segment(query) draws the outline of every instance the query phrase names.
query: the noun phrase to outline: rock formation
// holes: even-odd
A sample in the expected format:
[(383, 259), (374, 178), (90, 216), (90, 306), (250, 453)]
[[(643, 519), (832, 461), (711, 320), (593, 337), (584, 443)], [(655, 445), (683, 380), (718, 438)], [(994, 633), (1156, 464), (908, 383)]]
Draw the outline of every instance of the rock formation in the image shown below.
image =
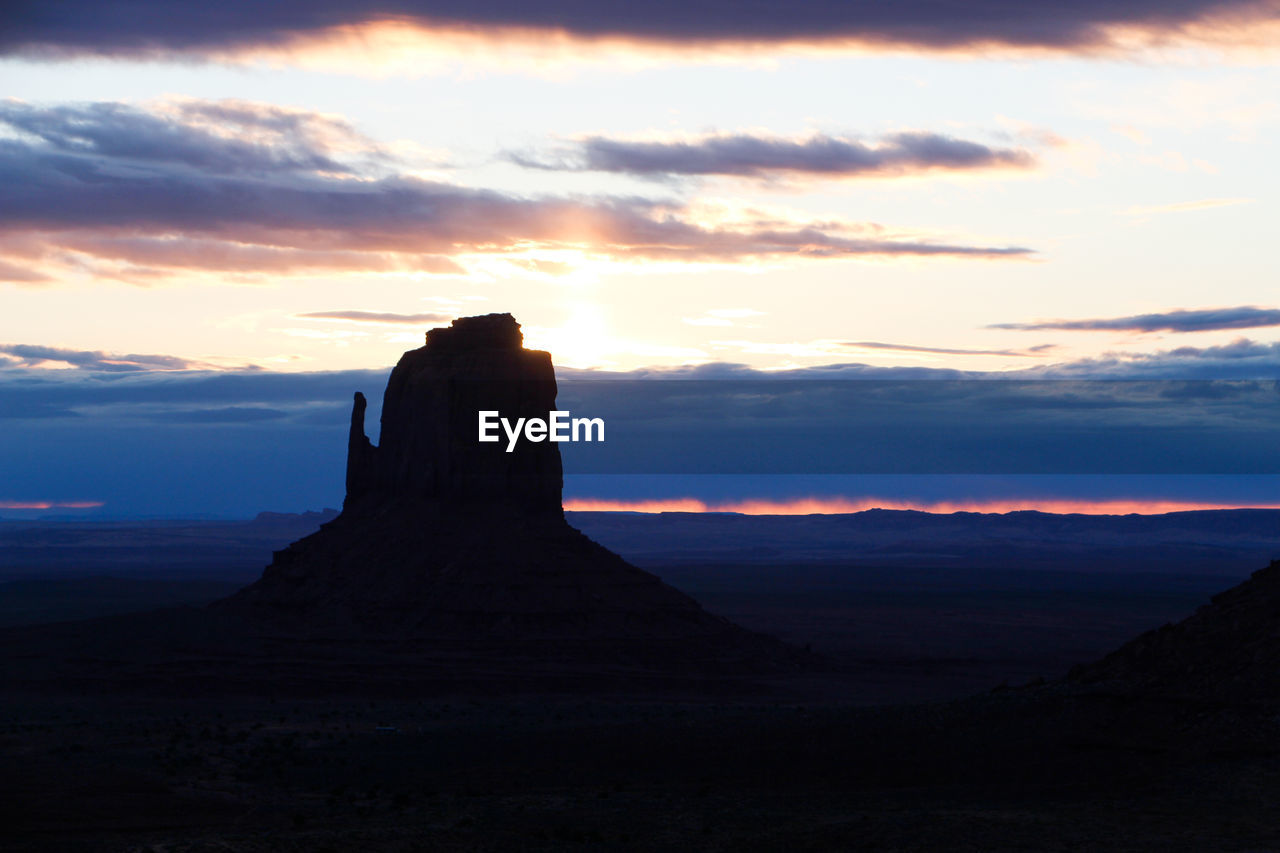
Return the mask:
[(1280, 560), (1273, 560), (1269, 566), (1254, 573), (1250, 579), (1219, 594), (1185, 620), (1144, 633), (1096, 663), (1075, 668), (1068, 678), (1077, 684), (1104, 685), (1121, 692), (1173, 699), (1188, 699), (1201, 703), (1224, 702), (1280, 702)]
[(380, 441), (375, 447), (364, 433), (365, 398), (356, 393), (352, 416), (343, 512), (335, 520), (276, 554), (260, 580), (215, 607), (249, 620), (258, 632), (301, 638), (391, 638), (431, 648), (485, 648), (511, 654), (655, 665), (734, 662), (767, 669), (794, 656), (786, 646), (706, 613), (695, 601), (587, 538), (566, 522), (561, 505), (562, 470), (558, 443), (521, 441), (508, 453), (505, 441), (484, 444), (477, 440), (477, 410), (497, 410), (505, 417), (546, 417), (555, 407), (556, 383), (549, 353), (524, 349), (518, 323), (507, 313), (455, 320), (450, 327), (429, 331), (425, 347), (405, 353), (392, 372), (383, 399)]
[(393, 371), (384, 396), (380, 445), (373, 447), (364, 433), (365, 398), (356, 393), (349, 442), (345, 512), (368, 515), (379, 507), (407, 502), (422, 503), (452, 511), (470, 507), (504, 506), (529, 512), (559, 512), (561, 505), (561, 464), (558, 446), (549, 442), (519, 442), (511, 453), (506, 452), (506, 442), (485, 443), (477, 442), (477, 411), (494, 409), (507, 418), (542, 417), (555, 408), (556, 383), (549, 353), (523, 349), (519, 325), (508, 313), (458, 319), (449, 327), (430, 330), (424, 347), (404, 354)]

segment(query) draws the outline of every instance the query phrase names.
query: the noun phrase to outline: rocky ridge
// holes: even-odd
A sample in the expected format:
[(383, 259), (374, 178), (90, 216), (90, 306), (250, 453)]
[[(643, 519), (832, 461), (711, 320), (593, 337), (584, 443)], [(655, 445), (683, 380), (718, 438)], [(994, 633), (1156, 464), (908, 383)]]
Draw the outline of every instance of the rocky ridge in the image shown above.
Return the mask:
[(1097, 662), (1071, 670), (1070, 682), (1151, 696), (1199, 702), (1280, 702), (1280, 560), (1272, 560), (1269, 566), (1254, 573), (1247, 581), (1218, 594), (1186, 619), (1144, 633)]

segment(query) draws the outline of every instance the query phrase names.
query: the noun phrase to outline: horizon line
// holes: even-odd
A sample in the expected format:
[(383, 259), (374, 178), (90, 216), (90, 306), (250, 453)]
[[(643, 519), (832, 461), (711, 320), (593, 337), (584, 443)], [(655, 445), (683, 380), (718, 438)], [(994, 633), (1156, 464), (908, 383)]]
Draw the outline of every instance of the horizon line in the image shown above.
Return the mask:
[(746, 515), (780, 515), (849, 514), (876, 509), (926, 512), (936, 514), (967, 512), (998, 514), (1021, 511), (1034, 511), (1055, 514), (1126, 515), (1132, 514), (1153, 515), (1185, 511), (1258, 509), (1280, 509), (1280, 503), (1241, 503), (1183, 500), (1122, 498), (1118, 499), (979, 499), (930, 501), (874, 498), (808, 497), (777, 500), (762, 498), (710, 501), (689, 497), (650, 499), (568, 498), (562, 502), (564, 511), (585, 512), (631, 512), (655, 514), (666, 512), (704, 513), (730, 513)]

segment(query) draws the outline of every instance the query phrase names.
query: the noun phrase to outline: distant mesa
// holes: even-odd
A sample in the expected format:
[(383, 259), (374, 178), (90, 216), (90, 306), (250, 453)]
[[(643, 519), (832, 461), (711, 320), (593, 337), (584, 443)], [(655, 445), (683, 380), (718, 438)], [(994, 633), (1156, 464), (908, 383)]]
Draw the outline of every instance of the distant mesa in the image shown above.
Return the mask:
[(544, 417), (555, 408), (556, 381), (549, 353), (524, 349), (520, 326), (509, 313), (459, 319), (427, 333), (425, 346), (404, 354), (390, 375), (382, 407), (380, 442), (375, 446), (364, 433), (365, 397), (355, 395), (349, 440), (345, 501), (340, 515), (313, 534), (276, 553), (260, 580), (213, 607), (246, 620), (254, 632), (273, 636), (333, 640), (358, 638), (409, 641), (431, 648), (507, 650), (526, 656), (666, 667), (785, 667), (798, 654), (777, 640), (748, 631), (707, 612), (687, 596), (586, 537), (567, 523), (561, 506), (562, 468), (558, 444), (522, 442), (510, 453), (503, 444), (477, 442), (477, 411), (498, 410), (506, 417)]

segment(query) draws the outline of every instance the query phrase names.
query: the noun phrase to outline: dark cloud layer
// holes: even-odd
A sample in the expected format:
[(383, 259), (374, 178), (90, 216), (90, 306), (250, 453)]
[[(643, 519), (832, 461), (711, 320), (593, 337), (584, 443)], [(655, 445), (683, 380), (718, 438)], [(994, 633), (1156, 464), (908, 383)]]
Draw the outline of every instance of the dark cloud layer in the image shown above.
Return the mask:
[(1241, 338), (1229, 344), (1206, 347), (1182, 347), (1150, 353), (1111, 354), (1042, 368), (1042, 374), (1048, 378), (1087, 377), (1092, 378), (1209, 379), (1223, 378), (1280, 380), (1280, 343), (1264, 343)]
[(861, 349), (870, 349), (901, 352), (956, 355), (977, 355), (1026, 357), (1039, 356), (1052, 349), (1054, 345), (1042, 345), (1021, 350), (984, 350), (953, 348), (943, 348), (924, 346), (896, 344), (872, 341), (850, 341), (842, 342), (842, 346)]
[(162, 423), (211, 424), (246, 424), (285, 420), (293, 414), (290, 410), (256, 406), (231, 406), (216, 408), (204, 408), (155, 412), (150, 414), (149, 420)]
[[(666, 374), (668, 382), (626, 374), (587, 382), (562, 371), (558, 402), (563, 409), (606, 419), (608, 442), (563, 447), (568, 474), (648, 474), (1190, 474), (1252, 475), (1280, 471), (1280, 446), (1273, 440), (1280, 404), (1276, 382), (1104, 381), (1017, 381), (1016, 374), (974, 379), (851, 366), (842, 369), (769, 372), (703, 369), (695, 375)], [(113, 512), (242, 512), (336, 504), (340, 497), (351, 393), (362, 389), (376, 408), (386, 371), (307, 374), (177, 372), (99, 373), (76, 371), (0, 371), (0, 417), (6, 422), (0, 457), (8, 497), (77, 494), (106, 502)], [(376, 431), (377, 411), (366, 418)]]
[(1262, 17), (1274, 7), (1258, 0), (1083, 0), (1070, 3), (1036, 0), (1028, 2), (917, 0), (889, 3), (866, 0), (816, 0), (746, 4), (729, 0), (663, 0), (641, 4), (582, 3), (572, 0), (532, 3), (509, 0), (287, 0), (266, 4), (253, 0), (223, 0), (215, 4), (181, 0), (137, 0), (127, 3), (72, 0), (56, 3), (21, 0), (6, 6), (0, 50), (11, 53), (138, 55), (223, 52), (243, 48), (288, 45), (331, 28), (383, 21), (434, 28), (545, 30), (589, 38), (608, 37), (681, 44), (714, 42), (803, 43), (853, 42), (944, 49), (994, 45), (1063, 49), (1088, 49), (1112, 46), (1117, 30), (1144, 32), (1151, 40), (1183, 34), (1196, 23), (1225, 19), (1238, 23)]
[[(700, 222), (680, 204), (633, 197), (530, 197), (376, 172), (335, 158), (341, 151), (364, 157), (358, 137), (342, 123), (251, 103), (190, 103), (149, 111), (116, 103), (42, 109), (13, 103), (0, 107), (0, 122), (19, 134), (0, 143), (0, 271), (28, 280), (62, 264), (103, 276), (143, 281), (188, 269), (277, 274), (302, 270), (460, 272), (452, 256), (481, 253), (520, 254), (532, 248), (576, 249), (590, 256), (618, 259), (723, 262), (782, 257), (919, 256), (1017, 257), (1031, 254), (1023, 247), (966, 245), (902, 237), (869, 223), (753, 221), (731, 226)], [(245, 145), (223, 126), (211, 131), (208, 122), (225, 120), (234, 128), (250, 125), (279, 133), (280, 140)]]
[(352, 167), (336, 158), (337, 150), (348, 147), (363, 148), (366, 153), (377, 153), (377, 147), (340, 119), (273, 106), (235, 101), (219, 102), (181, 101), (168, 105), (163, 112), (148, 112), (120, 103), (109, 102), (41, 107), (10, 101), (0, 103), (0, 122), (19, 134), (43, 140), (51, 150), (110, 159), (123, 166), (131, 162), (141, 166), (182, 165), (213, 174), (320, 171), (351, 174)]
[[(836, 363), (783, 370), (759, 371), (746, 365), (723, 362), (665, 368), (643, 368), (623, 373), (557, 368), (557, 375), (580, 381), (619, 379), (698, 380), (894, 380), (987, 380), (994, 381), (1071, 380), (1148, 380), (1193, 381), (1226, 380), (1280, 382), (1280, 342), (1267, 343), (1241, 338), (1229, 344), (1206, 347), (1183, 347), (1144, 353), (1108, 353), (1103, 356), (1051, 363), (1013, 370), (987, 371), (937, 367), (872, 365), (854, 362)], [(929, 349), (886, 343), (878, 348)], [(1047, 344), (1025, 350), (1030, 353), (1045, 351)], [(879, 342), (864, 342), (860, 346)]]
[(0, 361), (0, 369), (30, 367), (49, 363), (62, 364), (88, 371), (121, 372), (168, 370), (187, 370), (203, 366), (198, 362), (169, 355), (147, 354), (120, 354), (97, 351), (85, 351), (38, 345), (0, 344), (0, 354), (11, 357)]
[(170, 408), (176, 410), (213, 409), (241, 406), (303, 409), (319, 404), (350, 403), (353, 391), (384, 388), (389, 370), (360, 370), (288, 373), (259, 370), (210, 371), (198, 370), (172, 372), (148, 371), (9, 370), (0, 375), (0, 394), (7, 410), (32, 410), (41, 406), (71, 410), (134, 409), (151, 413)]
[(923, 132), (908, 132), (889, 135), (871, 144), (853, 138), (817, 136), (802, 140), (743, 134), (711, 136), (692, 142), (633, 141), (596, 137), (585, 139), (571, 149), (548, 158), (513, 153), (510, 158), (521, 165), (543, 169), (618, 172), (648, 177), (712, 175), (760, 178), (782, 176), (863, 177), (899, 176), (939, 171), (971, 171), (1002, 168), (1028, 169), (1036, 163), (1030, 152), (1021, 149), (997, 148), (958, 138)]
[(993, 325), (988, 328), (1023, 330), (1122, 331), (1153, 332), (1157, 331), (1184, 332), (1256, 328), (1280, 326), (1280, 309), (1271, 309), (1248, 306), (1230, 308), (1191, 310), (1179, 310), (1114, 318), (1071, 320), (1047, 320), (1028, 323), (1006, 323)]
[[(877, 472), (892, 474), (1220, 474), (1252, 476), (1280, 470), (1280, 447), (1273, 438), (1280, 411), (1280, 345), (1242, 340), (1224, 347), (1187, 347), (1139, 356), (1116, 356), (1018, 371), (987, 372), (840, 364), (781, 371), (759, 371), (733, 364), (611, 373), (559, 369), (560, 407), (607, 419), (609, 442), (564, 448), (567, 472), (766, 474)], [(171, 370), (185, 362), (165, 356), (114, 356), (48, 347), (8, 345), (0, 353), (0, 415), (6, 426), (0, 456), (8, 498), (56, 494), (92, 496), (117, 513), (252, 512), (336, 504), (340, 500), (347, 427), (353, 391), (364, 391), (373, 407), (366, 420), (375, 429), (387, 370), (310, 373)], [(41, 370), (16, 366), (48, 357), (82, 365), (80, 370)]]

